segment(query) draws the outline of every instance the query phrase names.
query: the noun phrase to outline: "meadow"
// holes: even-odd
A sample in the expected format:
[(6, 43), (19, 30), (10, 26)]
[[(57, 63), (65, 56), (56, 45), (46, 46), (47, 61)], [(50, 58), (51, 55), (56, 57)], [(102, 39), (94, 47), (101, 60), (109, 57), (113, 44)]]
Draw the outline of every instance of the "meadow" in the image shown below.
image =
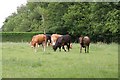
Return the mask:
[(41, 45), (36, 53), (35, 53), (28, 43), (21, 43), (3, 42), (2, 45), (2, 77), (5, 78), (118, 78), (118, 44), (113, 43), (109, 44), (97, 43), (98, 44), (91, 43), (90, 48), (90, 52), (85, 54), (83, 49), (82, 53), (79, 53), (79, 44), (73, 44), (73, 49), (70, 50), (70, 52), (64, 52), (63, 49), (60, 53), (58, 49), (55, 53), (53, 50), (50, 46), (46, 48), (46, 52), (43, 52)]

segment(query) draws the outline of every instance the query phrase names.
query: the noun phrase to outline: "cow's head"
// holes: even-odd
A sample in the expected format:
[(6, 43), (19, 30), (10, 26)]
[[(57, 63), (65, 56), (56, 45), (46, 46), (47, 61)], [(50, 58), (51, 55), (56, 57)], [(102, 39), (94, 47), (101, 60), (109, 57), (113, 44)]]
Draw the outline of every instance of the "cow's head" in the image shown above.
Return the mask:
[(79, 37), (79, 43), (83, 43), (83, 37)]
[(53, 48), (54, 52), (55, 51), (57, 50), (57, 46), (54, 45)]
[(72, 43), (70, 43), (70, 47), (72, 50)]
[(35, 43), (32, 41), (31, 40), (30, 45), (32, 48), (35, 47)]

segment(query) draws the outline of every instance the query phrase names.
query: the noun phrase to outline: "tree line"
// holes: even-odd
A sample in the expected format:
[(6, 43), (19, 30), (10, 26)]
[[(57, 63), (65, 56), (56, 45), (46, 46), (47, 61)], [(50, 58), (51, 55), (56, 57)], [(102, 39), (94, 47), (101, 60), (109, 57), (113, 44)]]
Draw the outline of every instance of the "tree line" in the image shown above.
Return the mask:
[[(17, 13), (13, 13), (12, 15), (8, 16), (4, 22), (4, 24), (2, 27), (2, 31), (5, 32), (43, 32), (45, 29), (46, 33), (56, 33), (65, 34), (68, 32), (72, 35), (77, 36), (77, 37), (81, 35), (88, 35), (94, 39), (94, 38), (97, 39), (97, 36), (101, 41), (110, 40), (112, 37), (112, 41), (117, 41), (118, 39), (119, 34), (120, 18), (120, 2), (29, 2), (25, 5), (21, 5), (21, 6), (17, 8)], [(109, 39), (106, 39), (107, 38)]]

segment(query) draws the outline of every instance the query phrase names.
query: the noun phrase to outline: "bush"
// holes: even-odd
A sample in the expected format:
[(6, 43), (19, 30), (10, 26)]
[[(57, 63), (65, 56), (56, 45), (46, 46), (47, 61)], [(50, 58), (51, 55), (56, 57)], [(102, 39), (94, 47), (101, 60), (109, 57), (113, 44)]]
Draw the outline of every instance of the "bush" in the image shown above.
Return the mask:
[(23, 33), (19, 32), (17, 33), (15, 32), (4, 32), (0, 33), (1, 36), (2, 34), (2, 42), (30, 42), (33, 35), (39, 34), (43, 34), (42, 33), (28, 32), (21, 32)]
[[(36, 35), (37, 34), (42, 34), (44, 33), (34, 32), (1, 32), (0, 35), (1, 37), (2, 35), (2, 40), (0, 36), (0, 43), (1, 42), (30, 42), (32, 38), (32, 36)], [(91, 42), (96, 42), (94, 43), (99, 42), (109, 43), (113, 42), (120, 43), (118, 37), (119, 39), (118, 35), (119, 37), (119, 34), (92, 34), (94, 35), (89, 35), (91, 40)], [(79, 34), (73, 35), (70, 34), (72, 38), (72, 42), (78, 42), (78, 39), (80, 35)], [(53, 34), (51, 33), (46, 33), (49, 34)], [(62, 35), (64, 35), (63, 33)]]

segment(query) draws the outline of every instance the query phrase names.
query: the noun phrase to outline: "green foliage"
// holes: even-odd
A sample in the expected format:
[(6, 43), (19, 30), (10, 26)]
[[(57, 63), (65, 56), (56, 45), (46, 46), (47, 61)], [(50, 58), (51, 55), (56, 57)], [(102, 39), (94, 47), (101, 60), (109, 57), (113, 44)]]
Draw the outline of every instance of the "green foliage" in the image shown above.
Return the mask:
[(88, 32), (89, 26), (90, 28), (87, 18), (88, 18), (88, 14), (89, 8), (88, 9), (89, 3), (74, 3), (74, 5), (73, 5), (68, 8), (68, 12), (63, 16), (63, 20), (65, 21), (65, 24), (68, 29), (68, 31), (72, 34), (76, 33), (77, 34), (81, 34), (86, 35)]
[(75, 35), (74, 34), (78, 36), (83, 35), (88, 35), (92, 37), (101, 35), (104, 36), (104, 34), (116, 35), (120, 34), (120, 29), (118, 28), (120, 25), (120, 11), (119, 6), (120, 8), (120, 2), (102, 2), (96, 3), (98, 2), (93, 3), (87, 2), (53, 2), (49, 3), (43, 2), (28, 2), (27, 5), (21, 5), (21, 7), (18, 7), (17, 12), (18, 13), (14, 13), (8, 17), (5, 21), (3, 26), (2, 29), (5, 32), (43, 32), (45, 28), (47, 34), (48, 33), (57, 33), (64, 34), (68, 31), (71, 35)]

